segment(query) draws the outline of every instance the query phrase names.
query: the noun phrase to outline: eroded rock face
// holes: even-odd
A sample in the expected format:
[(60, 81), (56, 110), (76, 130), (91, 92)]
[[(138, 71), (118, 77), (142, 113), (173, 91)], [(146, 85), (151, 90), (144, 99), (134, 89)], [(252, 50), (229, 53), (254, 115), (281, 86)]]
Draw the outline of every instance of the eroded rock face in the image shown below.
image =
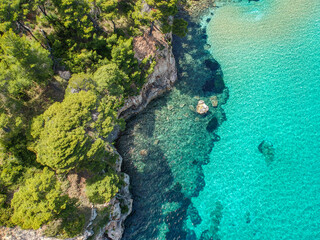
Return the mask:
[(209, 111), (209, 107), (207, 106), (203, 100), (199, 100), (198, 103), (197, 107), (196, 108), (197, 113), (202, 114), (200, 115), (207, 113)]
[(69, 71), (64, 71), (60, 70), (57, 72), (60, 77), (65, 80), (69, 80), (71, 77), (71, 72)]
[(150, 74), (139, 95), (128, 98), (125, 102), (124, 106), (118, 111), (118, 116), (127, 119), (131, 116), (137, 114), (145, 108), (149, 102), (158, 97), (168, 90), (172, 89), (174, 83), (177, 79), (177, 72), (175, 59), (172, 50), (167, 41), (171, 41), (172, 37), (172, 34), (163, 35), (156, 27), (150, 37), (147, 31), (144, 36), (135, 38), (134, 43), (135, 57), (140, 61), (149, 56), (153, 56), (155, 58), (156, 62), (153, 73)]
[[(122, 237), (124, 230), (124, 222), (128, 215), (131, 213), (132, 209), (132, 205), (133, 199), (132, 201), (131, 196), (129, 190), (130, 179), (128, 175), (124, 173), (124, 177), (123, 180), (125, 183), (124, 185), (119, 192), (117, 197), (116, 197), (111, 201), (114, 201), (112, 205), (112, 212), (110, 217), (111, 221), (107, 224), (104, 230), (108, 238), (103, 238), (103, 234), (101, 238), (97, 238), (100, 240), (105, 239), (120, 240)], [(122, 209), (128, 210), (124, 213)]]

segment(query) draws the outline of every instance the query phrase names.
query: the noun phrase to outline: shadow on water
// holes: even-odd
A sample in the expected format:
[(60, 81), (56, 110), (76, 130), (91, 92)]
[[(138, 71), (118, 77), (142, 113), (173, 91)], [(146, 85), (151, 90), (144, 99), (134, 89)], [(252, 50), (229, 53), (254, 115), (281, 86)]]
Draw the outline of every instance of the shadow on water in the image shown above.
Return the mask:
[[(224, 89), (223, 76), (219, 64), (213, 59), (208, 50), (206, 30), (188, 16), (183, 16), (189, 23), (189, 34), (184, 38), (174, 38), (173, 45), (173, 51), (177, 62), (178, 72), (178, 80), (173, 90), (162, 97), (152, 102), (143, 112), (127, 121), (127, 128), (118, 141), (117, 147), (124, 160), (122, 170), (131, 176), (131, 191), (134, 200), (132, 213), (125, 222), (125, 230), (123, 239), (127, 240), (166, 239), (196, 239), (195, 233), (185, 228), (185, 221), (189, 220), (195, 226), (201, 223), (201, 219), (196, 208), (192, 205), (191, 198), (198, 196), (205, 184), (202, 166), (209, 162), (209, 155), (214, 145), (220, 138), (215, 132), (218, 126), (226, 120), (225, 114), (221, 106), (228, 99), (228, 89)], [(210, 108), (209, 112), (203, 116), (196, 113), (195, 108), (199, 100), (204, 100)], [(211, 103), (213, 95), (218, 103), (218, 107), (212, 107)]]

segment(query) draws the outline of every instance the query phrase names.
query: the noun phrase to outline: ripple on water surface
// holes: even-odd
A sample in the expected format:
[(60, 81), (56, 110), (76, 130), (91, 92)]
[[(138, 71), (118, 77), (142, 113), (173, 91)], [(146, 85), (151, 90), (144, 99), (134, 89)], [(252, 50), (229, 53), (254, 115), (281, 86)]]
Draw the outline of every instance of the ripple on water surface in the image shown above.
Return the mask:
[[(206, 186), (198, 197), (191, 199), (203, 222), (195, 228), (189, 222), (188, 227), (194, 230), (198, 237), (214, 236), (223, 239), (320, 239), (320, 220), (317, 216), (320, 212), (320, 154), (319, 150), (320, 126), (320, 2), (316, 0), (304, 1), (273, 0), (249, 4), (232, 4), (218, 9), (208, 28), (209, 42), (212, 46), (211, 51), (223, 69), (226, 83), (230, 91), (230, 97), (224, 109), (228, 120), (219, 128), (218, 133), (222, 140), (216, 144), (210, 156), (210, 163), (204, 167), (204, 171)], [(274, 160), (270, 163), (265, 162), (264, 157), (257, 148), (264, 139), (274, 144)], [(219, 221), (217, 221), (217, 204), (222, 206)]]

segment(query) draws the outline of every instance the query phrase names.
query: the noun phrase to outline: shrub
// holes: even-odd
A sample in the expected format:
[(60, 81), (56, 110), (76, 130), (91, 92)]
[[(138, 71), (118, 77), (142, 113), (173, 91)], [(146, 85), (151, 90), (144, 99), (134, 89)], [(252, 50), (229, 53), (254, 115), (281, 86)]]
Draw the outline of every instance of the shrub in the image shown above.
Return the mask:
[(86, 193), (89, 199), (92, 203), (100, 203), (100, 204), (108, 202), (115, 196), (119, 189), (120, 182), (119, 178), (117, 174), (110, 170), (109, 172), (102, 176), (96, 176), (92, 178), (87, 181), (86, 189)]

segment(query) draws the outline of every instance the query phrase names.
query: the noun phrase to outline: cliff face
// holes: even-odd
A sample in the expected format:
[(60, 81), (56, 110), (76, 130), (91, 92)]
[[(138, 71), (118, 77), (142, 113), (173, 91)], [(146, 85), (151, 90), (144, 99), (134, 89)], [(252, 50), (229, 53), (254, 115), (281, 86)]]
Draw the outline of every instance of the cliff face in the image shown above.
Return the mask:
[[(148, 76), (147, 81), (144, 85), (139, 95), (131, 97), (126, 100), (124, 106), (118, 111), (118, 116), (127, 119), (143, 110), (147, 106), (149, 102), (158, 97), (165, 92), (171, 89), (174, 83), (177, 79), (177, 72), (175, 60), (170, 46), (167, 41), (171, 41), (172, 36), (171, 34), (163, 35), (156, 27), (150, 36), (148, 31), (142, 36), (134, 39), (134, 45), (135, 57), (140, 61), (149, 56), (153, 57), (156, 61), (153, 73)], [(124, 222), (126, 218), (132, 211), (132, 200), (129, 191), (129, 176), (124, 173), (125, 185), (121, 190), (119, 194), (111, 202), (112, 208), (111, 219), (104, 229), (95, 239), (104, 239), (103, 234), (107, 235), (109, 239), (116, 240), (120, 240), (124, 230)], [(119, 134), (119, 129), (117, 127), (110, 135), (108, 141), (112, 142), (116, 140)], [(120, 204), (121, 200), (128, 208), (128, 212), (124, 213), (121, 213)], [(122, 157), (116, 152), (119, 156), (119, 160), (117, 164), (118, 171), (121, 172)]]
[(118, 112), (118, 116), (127, 119), (143, 110), (149, 102), (163, 94), (165, 92), (171, 89), (174, 83), (177, 79), (177, 72), (175, 60), (172, 51), (172, 47), (167, 43), (172, 41), (172, 34), (163, 35), (155, 26), (151, 36), (147, 30), (144, 35), (134, 39), (134, 43), (135, 57), (140, 61), (146, 57), (153, 56), (156, 62), (153, 73), (150, 74), (139, 95), (127, 98), (124, 105)]
[[(156, 61), (153, 73), (148, 76), (147, 81), (144, 85), (139, 95), (131, 97), (126, 100), (124, 106), (118, 111), (118, 116), (127, 119), (143, 110), (147, 106), (149, 102), (161, 95), (172, 88), (174, 83), (177, 79), (177, 72), (175, 59), (173, 55), (171, 46), (167, 43), (172, 39), (172, 34), (163, 35), (156, 27), (150, 36), (148, 31), (142, 36), (134, 39), (134, 46), (135, 56), (140, 62), (146, 57), (152, 56)], [(118, 197), (114, 198), (111, 202), (112, 206), (112, 219), (95, 239), (103, 239), (104, 231), (110, 240), (120, 240), (124, 230), (124, 222), (126, 218), (132, 211), (132, 200), (129, 191), (129, 176), (125, 174), (125, 185), (121, 190)], [(119, 128), (116, 128), (109, 136), (108, 141), (112, 142), (116, 140), (119, 134)], [(128, 212), (122, 215), (119, 203), (120, 198), (128, 208)], [(119, 161), (117, 165), (119, 173), (121, 169), (122, 157), (116, 152), (119, 156)]]

